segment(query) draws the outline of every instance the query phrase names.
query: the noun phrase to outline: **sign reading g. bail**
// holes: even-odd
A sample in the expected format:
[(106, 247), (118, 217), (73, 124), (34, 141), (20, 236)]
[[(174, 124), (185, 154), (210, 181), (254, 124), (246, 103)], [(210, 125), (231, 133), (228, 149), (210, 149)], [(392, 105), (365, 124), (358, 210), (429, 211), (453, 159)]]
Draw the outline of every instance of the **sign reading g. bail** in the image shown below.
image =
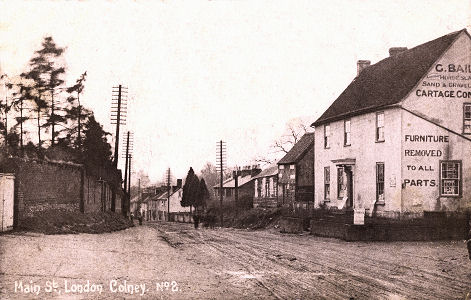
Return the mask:
[(421, 82), (415, 92), (416, 97), (444, 98), (453, 99), (453, 98), (460, 99), (471, 99), (471, 64), (462, 64), (450, 63), (446, 64), (442, 63), (436, 63), (432, 72)]

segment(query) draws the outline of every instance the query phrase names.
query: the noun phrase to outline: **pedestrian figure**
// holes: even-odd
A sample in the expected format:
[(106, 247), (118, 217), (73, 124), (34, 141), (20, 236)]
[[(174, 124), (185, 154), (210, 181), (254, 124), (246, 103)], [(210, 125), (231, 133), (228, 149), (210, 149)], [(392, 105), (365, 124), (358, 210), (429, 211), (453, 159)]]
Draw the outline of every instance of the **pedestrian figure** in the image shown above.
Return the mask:
[(199, 225), (200, 220), (200, 216), (198, 214), (194, 214), (196, 215), (193, 215), (194, 225), (195, 229), (197, 229)]
[(471, 218), (469, 213), (468, 215), (468, 222), (470, 229), (469, 233), (468, 234), (467, 246), (468, 252), (468, 256), (471, 261)]
[(142, 215), (140, 211), (138, 213), (138, 217), (139, 225), (142, 225)]
[(131, 222), (133, 222), (134, 216), (132, 212), (131, 211), (130, 218)]

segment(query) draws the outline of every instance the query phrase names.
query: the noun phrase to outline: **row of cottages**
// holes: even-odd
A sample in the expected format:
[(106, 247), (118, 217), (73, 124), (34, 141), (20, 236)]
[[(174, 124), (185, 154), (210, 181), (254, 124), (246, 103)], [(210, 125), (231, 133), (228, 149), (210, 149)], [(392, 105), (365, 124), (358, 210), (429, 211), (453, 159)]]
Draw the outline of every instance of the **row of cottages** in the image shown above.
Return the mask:
[(372, 65), (367, 61), (358, 61), (358, 75), (325, 112), (312, 125), (315, 129), (314, 149), (315, 205), (352, 209), (356, 211), (388, 217), (420, 216), (429, 211), (463, 211), (471, 209), (471, 36), (463, 29), (410, 49), (404, 48), (390, 48), (390, 56)]
[(166, 186), (158, 187), (153, 187), (145, 189), (140, 195), (135, 196), (131, 201), (133, 208), (134, 215), (140, 213), (144, 220), (149, 221), (168, 221), (169, 217), (168, 213), (170, 212), (170, 219), (172, 219), (172, 215), (183, 213), (190, 213), (190, 207), (182, 207), (181, 204), (183, 190), (182, 187), (182, 179), (177, 179), (177, 185), (170, 187), (168, 192)]
[[(284, 157), (276, 164), (270, 166), (262, 171), (259, 165), (247, 166), (233, 172), (233, 176), (223, 182), (223, 195), (224, 201), (233, 202), (237, 196), (239, 206), (256, 207), (278, 207), (282, 206), (301, 207), (305, 207), (314, 201), (314, 133), (305, 133), (300, 139)], [(219, 184), (214, 186), (214, 194), (216, 198), (219, 196)]]
[[(234, 202), (236, 198), (242, 202), (252, 205), (254, 194), (254, 178), (261, 173), (260, 165), (254, 165), (250, 166), (245, 166), (240, 168), (236, 171), (234, 171), (232, 177), (227, 179), (223, 181), (223, 185), (222, 192), (224, 201), (230, 202)], [(213, 185), (214, 195), (216, 198), (220, 197), (220, 184), (218, 184), (214, 186)]]

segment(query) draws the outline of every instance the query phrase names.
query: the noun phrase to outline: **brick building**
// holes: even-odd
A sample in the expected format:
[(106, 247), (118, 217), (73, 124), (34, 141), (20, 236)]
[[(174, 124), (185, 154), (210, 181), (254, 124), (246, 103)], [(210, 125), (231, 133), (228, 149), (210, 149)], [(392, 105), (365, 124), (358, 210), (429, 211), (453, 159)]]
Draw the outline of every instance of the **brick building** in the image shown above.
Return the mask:
[(367, 215), (377, 215), (389, 217), (398, 217), (406, 215), (420, 216), (427, 212), (465, 211), (471, 209), (471, 36), (463, 29), (409, 49), (401, 47), (390, 48), (390, 56), (372, 65), (367, 61), (358, 61), (358, 75), (317, 121), (312, 124), (315, 129), (315, 206), (323, 205), (365, 211)]

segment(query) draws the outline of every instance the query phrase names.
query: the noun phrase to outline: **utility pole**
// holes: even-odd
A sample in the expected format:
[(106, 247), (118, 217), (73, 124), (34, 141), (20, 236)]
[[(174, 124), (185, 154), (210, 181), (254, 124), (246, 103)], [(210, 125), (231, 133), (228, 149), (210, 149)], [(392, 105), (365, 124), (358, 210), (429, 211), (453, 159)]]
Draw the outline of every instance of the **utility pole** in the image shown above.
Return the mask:
[(123, 215), (127, 215), (128, 211), (128, 207), (131, 205), (127, 205), (129, 199), (130, 202), (130, 188), (131, 166), (131, 162), (130, 164), (133, 147), (133, 139), (132, 141), (133, 136), (131, 132), (129, 130), (127, 133), (124, 141), (125, 147), (123, 147), (123, 152), (125, 152), (124, 158), (125, 158), (124, 190), (125, 194), (125, 201), (122, 201), (122, 202), (121, 206)]
[(168, 215), (167, 221), (170, 221), (170, 190), (171, 176), (171, 172), (170, 168), (168, 168), (166, 173), (167, 189), (167, 217)]
[(112, 94), (111, 120), (112, 124), (116, 125), (115, 145), (113, 165), (117, 168), (118, 163), (119, 141), (120, 125), (125, 125), (126, 123), (127, 96), (127, 89), (121, 85), (116, 86), (118, 87), (113, 87)]
[(220, 173), (220, 186), (219, 190), (220, 202), (220, 219), (221, 227), (223, 227), (223, 172), (225, 167), (226, 157), (226, 144), (221, 139), (217, 144), (218, 151), (216, 159), (217, 167), (219, 169)]

